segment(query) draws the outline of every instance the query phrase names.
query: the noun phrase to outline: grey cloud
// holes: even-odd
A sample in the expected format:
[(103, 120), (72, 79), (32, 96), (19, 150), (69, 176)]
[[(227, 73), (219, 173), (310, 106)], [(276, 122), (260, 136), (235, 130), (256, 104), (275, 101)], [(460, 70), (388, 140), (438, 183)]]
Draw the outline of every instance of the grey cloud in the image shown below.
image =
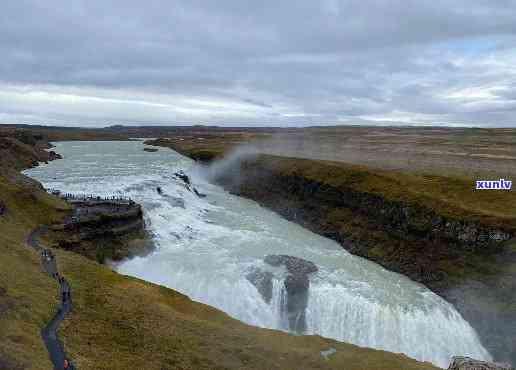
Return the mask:
[(514, 125), (516, 114), (514, 104), (516, 49), (516, 3), (508, 0), (449, 1), (363, 0), (282, 1), (216, 0), (164, 1), (54, 1), (19, 0), (3, 4), (0, 23), (0, 122), (23, 121), (33, 117), (49, 122), (101, 124), (108, 120), (124, 123), (155, 123), (198, 122), (224, 124), (337, 124), (342, 117), (359, 122), (370, 116), (388, 119), (401, 113), (416, 123), (422, 118), (441, 123), (443, 119), (470, 125)]

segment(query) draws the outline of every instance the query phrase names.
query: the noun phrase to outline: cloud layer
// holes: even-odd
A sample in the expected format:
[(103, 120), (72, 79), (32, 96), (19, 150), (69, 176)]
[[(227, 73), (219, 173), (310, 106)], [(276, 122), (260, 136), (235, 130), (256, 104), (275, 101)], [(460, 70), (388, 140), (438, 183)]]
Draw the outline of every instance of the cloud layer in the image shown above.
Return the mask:
[(20, 0), (3, 3), (0, 22), (0, 123), (39, 123), (76, 125), (139, 124), (163, 124), (280, 125), (340, 124), (365, 122), (486, 126), (516, 126), (516, 2), (509, 0), (435, 0), (431, 1), (393, 0), (321, 0), (249, 1), (245, 0), (133, 1), (54, 1)]

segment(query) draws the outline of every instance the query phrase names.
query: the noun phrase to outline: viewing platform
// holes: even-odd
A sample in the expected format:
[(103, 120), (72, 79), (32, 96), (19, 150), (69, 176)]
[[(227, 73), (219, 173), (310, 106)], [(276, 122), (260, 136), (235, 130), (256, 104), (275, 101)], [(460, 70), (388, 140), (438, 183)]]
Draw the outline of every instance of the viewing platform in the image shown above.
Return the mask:
[[(71, 206), (71, 211), (61, 224), (53, 227), (54, 232), (63, 232), (59, 246), (64, 249), (77, 251), (102, 263), (106, 257), (113, 260), (118, 260), (129, 256), (138, 253), (137, 249), (143, 248), (134, 247), (130, 240), (146, 240), (145, 225), (141, 206), (129, 197), (119, 196), (113, 196), (103, 197), (91, 194), (81, 194), (65, 193), (55, 189), (47, 189), (47, 192), (64, 200)], [(150, 244), (146, 242), (141, 244)]]

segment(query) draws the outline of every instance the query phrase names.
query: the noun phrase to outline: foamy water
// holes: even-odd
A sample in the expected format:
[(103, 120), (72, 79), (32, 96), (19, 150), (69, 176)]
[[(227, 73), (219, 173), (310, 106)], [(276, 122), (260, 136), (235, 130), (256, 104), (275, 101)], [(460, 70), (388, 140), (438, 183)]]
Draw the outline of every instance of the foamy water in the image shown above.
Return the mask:
[[(453, 355), (467, 355), (478, 359), (491, 360), (490, 355), (482, 346), (474, 330), (451, 305), (424, 287), (366, 260), (349, 254), (336, 243), (291, 223), (251, 201), (229, 194), (219, 187), (205, 181), (192, 161), (168, 149), (161, 149), (155, 153), (144, 152), (142, 142), (65, 142), (56, 144), (56, 150), (65, 158), (27, 171), (29, 175), (39, 180), (47, 187), (73, 193), (92, 193), (105, 196), (123, 194), (142, 204), (147, 225), (158, 247), (152, 254), (123, 262), (116, 268), (120, 273), (134, 276), (178, 290), (195, 300), (217, 307), (235, 318), (256, 326), (286, 330), (284, 274), (265, 265), (262, 258), (268, 254), (286, 254), (312, 261), (320, 268), (311, 278), (306, 316), (308, 332), (363, 346), (404, 353), (419, 360), (430, 361), (439, 366), (447, 367)], [(274, 273), (272, 299), (268, 304), (254, 286), (244, 276), (257, 267)], [(193, 184), (208, 197), (200, 198), (186, 189), (182, 183), (173, 178), (173, 173), (181, 169), (192, 175)], [(162, 187), (165, 196), (158, 195), (156, 186)]]

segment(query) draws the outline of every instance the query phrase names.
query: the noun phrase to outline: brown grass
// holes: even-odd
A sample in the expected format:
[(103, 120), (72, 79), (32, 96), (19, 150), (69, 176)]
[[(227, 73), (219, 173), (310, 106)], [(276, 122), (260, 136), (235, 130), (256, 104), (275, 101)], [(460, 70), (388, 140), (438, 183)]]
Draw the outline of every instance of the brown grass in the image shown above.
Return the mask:
[(507, 191), (498, 190), (492, 191), (475, 190), (475, 181), (464, 177), (441, 176), (403, 171), (371, 169), (365, 166), (347, 164), (342, 162), (323, 161), (269, 156), (261, 156), (259, 160), (261, 165), (279, 172), (285, 175), (296, 175), (341, 189), (347, 189), (379, 195), (387, 200), (404, 202), (429, 208), (442, 215), (454, 219), (472, 220), (495, 226), (502, 225), (516, 230), (516, 194), (513, 190)]

